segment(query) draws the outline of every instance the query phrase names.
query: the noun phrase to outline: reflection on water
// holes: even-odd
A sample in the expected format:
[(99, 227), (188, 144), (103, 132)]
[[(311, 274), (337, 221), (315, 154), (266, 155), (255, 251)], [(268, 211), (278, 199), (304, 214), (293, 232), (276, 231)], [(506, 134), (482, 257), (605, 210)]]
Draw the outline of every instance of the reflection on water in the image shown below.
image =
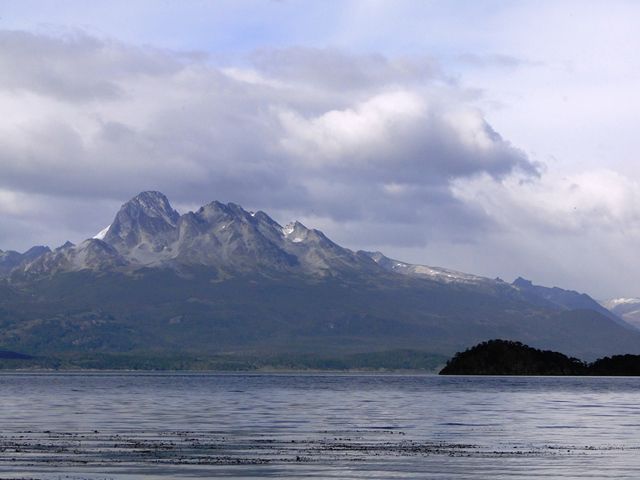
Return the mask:
[(552, 478), (640, 478), (640, 378), (451, 377), (374, 375), (93, 374), (18, 374), (0, 374), (0, 478), (77, 479), (147, 479), (225, 476), (235, 478), (275, 477), (300, 478), (477, 478), (543, 477)]

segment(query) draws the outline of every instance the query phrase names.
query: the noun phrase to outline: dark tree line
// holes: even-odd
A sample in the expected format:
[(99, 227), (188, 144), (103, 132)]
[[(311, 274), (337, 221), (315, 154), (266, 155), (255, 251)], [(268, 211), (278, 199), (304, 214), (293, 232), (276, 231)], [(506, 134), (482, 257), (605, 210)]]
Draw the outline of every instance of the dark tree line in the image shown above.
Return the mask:
[(441, 375), (583, 375), (631, 376), (640, 375), (640, 355), (619, 355), (603, 358), (590, 363), (557, 352), (533, 348), (516, 341), (495, 339), (483, 342), (462, 352), (457, 353), (440, 372)]

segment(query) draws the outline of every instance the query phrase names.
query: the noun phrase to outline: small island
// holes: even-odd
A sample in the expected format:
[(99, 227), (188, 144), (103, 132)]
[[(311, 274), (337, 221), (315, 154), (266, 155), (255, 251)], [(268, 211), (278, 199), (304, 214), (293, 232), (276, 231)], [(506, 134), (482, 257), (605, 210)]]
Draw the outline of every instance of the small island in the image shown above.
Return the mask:
[(553, 351), (541, 350), (528, 346), (517, 341), (494, 339), (479, 344), (455, 355), (440, 372), (440, 375), (567, 375), (580, 376), (584, 375), (597, 376), (640, 376), (640, 355), (618, 355), (602, 358), (590, 363)]

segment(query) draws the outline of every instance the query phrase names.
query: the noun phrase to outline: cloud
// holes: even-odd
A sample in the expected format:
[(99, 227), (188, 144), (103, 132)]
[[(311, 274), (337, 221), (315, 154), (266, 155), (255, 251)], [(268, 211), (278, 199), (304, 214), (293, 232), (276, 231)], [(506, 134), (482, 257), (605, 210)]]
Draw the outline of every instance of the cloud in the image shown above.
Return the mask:
[(514, 178), (498, 183), (486, 177), (479, 177), (469, 180), (459, 179), (453, 187), (454, 196), (464, 202), (476, 204), (505, 229), (525, 229), (531, 233), (564, 236), (582, 236), (598, 233), (626, 232), (640, 235), (640, 183), (609, 169), (599, 169), (585, 171), (563, 176), (552, 173), (545, 174), (542, 181), (521, 182)]
[(436, 80), (445, 82), (449, 81), (437, 62), (431, 58), (399, 58), (391, 59), (379, 54), (370, 54), (352, 55), (336, 49), (290, 47), (282, 49), (260, 49), (251, 55), (252, 63), (256, 69), (272, 78), (287, 82), (323, 89), (337, 89), (350, 92), (377, 87), (385, 88), (396, 85), (419, 85)]
[[(513, 176), (498, 181), (486, 175), (456, 180), (452, 188), (454, 197), (464, 205), (474, 205), (491, 224), (491, 229), (484, 229), (477, 245), (453, 244), (438, 239), (419, 251), (404, 250), (404, 258), (415, 258), (419, 255), (437, 258), (446, 265), (483, 272), (487, 275), (511, 279), (521, 275), (533, 279), (536, 283), (584, 291), (602, 298), (620, 295), (635, 295), (637, 271), (640, 267), (640, 259), (637, 254), (637, 240), (640, 236), (640, 183), (613, 170), (601, 168), (563, 175), (556, 171), (545, 172), (538, 178), (519, 179)], [(482, 253), (477, 253), (480, 244)]]
[(511, 55), (499, 54), (482, 54), (466, 53), (457, 56), (456, 61), (467, 66), (479, 68), (493, 67), (506, 68), (516, 68), (525, 65), (536, 65), (536, 62), (527, 61)]
[(140, 75), (160, 76), (172, 73), (181, 67), (181, 56), (176, 54), (171, 55), (149, 48), (137, 48), (115, 42), (88, 36), (80, 31), (70, 32), (58, 37), (45, 36), (23, 31), (6, 31), (0, 31), (0, 70), (4, 73), (0, 78), (0, 87), (13, 91), (30, 91), (69, 101), (85, 101), (116, 98), (125, 94), (118, 84), (120, 80)]
[(0, 188), (0, 245), (3, 250), (11, 249), (24, 250), (34, 245), (48, 244), (54, 246), (62, 245), (68, 238), (76, 241), (86, 238), (88, 232), (92, 232), (115, 212), (121, 202), (97, 199), (93, 199), (89, 202), (78, 198), (19, 192)]
[[(76, 217), (70, 229), (67, 217), (56, 210), (74, 204), (110, 206), (146, 189), (163, 190), (178, 204), (192, 205), (218, 199), (268, 211), (283, 221), (292, 216), (315, 219), (322, 224), (349, 222), (353, 247), (368, 247), (377, 243), (423, 244), (436, 237), (446, 236), (465, 241), (494, 221), (481, 210), (453, 195), (455, 181), (484, 175), (498, 182), (515, 175), (527, 178), (538, 176), (538, 167), (490, 127), (480, 111), (469, 103), (469, 93), (447, 79), (432, 60), (391, 59), (380, 55), (355, 55), (332, 49), (259, 50), (243, 64), (215, 66), (206, 57), (132, 46), (79, 33), (59, 37), (7, 31), (0, 33), (0, 67), (9, 73), (0, 79), (0, 107), (7, 114), (0, 121), (0, 188), (12, 195), (41, 199), (36, 217), (29, 216), (43, 237), (38, 243), (61, 241), (60, 233), (89, 236), (111, 219), (86, 209), (70, 208)], [(10, 210), (10, 201), (0, 195), (0, 209)], [(15, 246), (20, 235), (3, 233)], [(7, 220), (0, 229), (18, 228)], [(26, 218), (14, 210), (9, 218)]]
[(496, 178), (519, 169), (530, 174), (537, 174), (536, 168), (522, 153), (505, 142), (484, 120), (478, 111), (444, 103), (417, 92), (399, 90), (375, 95), (365, 101), (347, 109), (332, 110), (308, 119), (292, 111), (281, 111), (279, 115), (285, 134), (281, 141), (284, 148), (297, 158), (319, 168), (329, 167), (354, 173), (353, 170), (370, 171), (375, 179), (387, 182), (418, 183), (441, 183), (451, 177), (462, 177), (484, 172)]

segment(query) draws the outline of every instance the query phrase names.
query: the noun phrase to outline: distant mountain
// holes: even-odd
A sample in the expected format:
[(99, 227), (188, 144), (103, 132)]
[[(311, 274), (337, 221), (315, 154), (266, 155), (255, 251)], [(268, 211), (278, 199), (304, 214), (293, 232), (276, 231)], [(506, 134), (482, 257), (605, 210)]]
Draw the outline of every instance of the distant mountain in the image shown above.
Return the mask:
[(35, 246), (23, 253), (19, 253), (15, 251), (6, 251), (4, 252), (0, 250), (0, 277), (8, 275), (12, 270), (22, 267), (41, 256), (50, 251), (49, 247), (39, 246)]
[(519, 277), (511, 284), (518, 289), (523, 295), (534, 303), (549, 304), (568, 310), (584, 309), (588, 310), (592, 310), (610, 318), (617, 323), (624, 326), (629, 326), (616, 313), (609, 310), (585, 293), (581, 293), (571, 290), (567, 290), (556, 287), (551, 288), (547, 287), (534, 285), (531, 281)]
[(212, 202), (195, 211), (180, 215), (161, 192), (143, 192), (124, 204), (106, 229), (77, 245), (68, 243), (53, 250), (39, 246), (23, 254), (3, 253), (0, 274), (0, 347), (32, 354), (113, 353), (268, 355), (292, 354), (317, 355), (324, 358), (364, 353), (411, 350), (449, 355), (467, 345), (497, 337), (519, 340), (541, 348), (552, 348), (588, 358), (617, 353), (640, 353), (640, 333), (584, 294), (553, 288), (539, 287), (520, 279), (513, 284), (438, 267), (414, 265), (389, 258), (378, 252), (353, 251), (336, 244), (319, 231), (295, 222), (282, 226), (263, 212), (250, 212), (233, 203)]
[(69, 243), (52, 251), (46, 251), (33, 261), (17, 263), (11, 273), (16, 279), (24, 275), (31, 278), (81, 270), (130, 272), (143, 268), (170, 268), (178, 270), (195, 266), (213, 268), (222, 276), (239, 273), (276, 271), (324, 276), (356, 271), (374, 271), (378, 266), (369, 256), (340, 247), (318, 230), (307, 228), (298, 221), (283, 227), (263, 212), (250, 213), (238, 205), (213, 202), (202, 207), (197, 211), (181, 215), (172, 208), (167, 198), (161, 192), (143, 192), (123, 205), (108, 228), (77, 246)]
[(616, 298), (603, 302), (603, 306), (621, 318), (628, 323), (640, 329), (640, 298)]

